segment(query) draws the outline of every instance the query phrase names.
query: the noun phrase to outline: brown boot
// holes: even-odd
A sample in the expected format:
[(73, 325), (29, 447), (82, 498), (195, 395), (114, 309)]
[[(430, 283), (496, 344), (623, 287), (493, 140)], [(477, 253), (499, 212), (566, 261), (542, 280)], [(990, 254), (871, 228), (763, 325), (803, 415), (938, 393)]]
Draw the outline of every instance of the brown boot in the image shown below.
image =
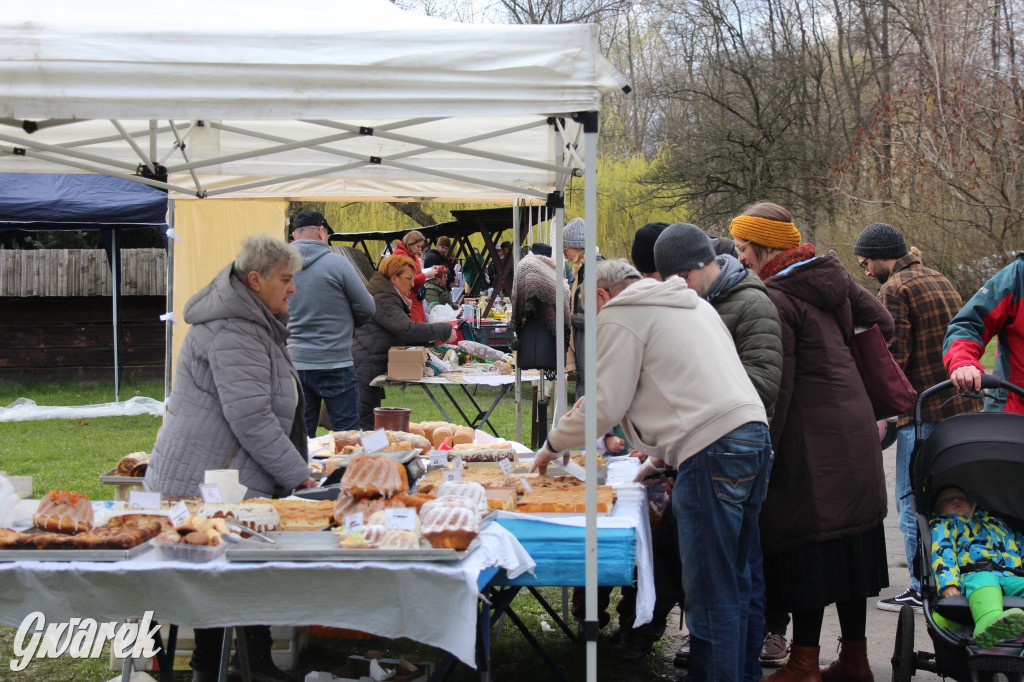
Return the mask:
[(871, 670), (866, 651), (866, 640), (844, 640), (840, 637), (839, 657), (829, 666), (821, 669), (821, 679), (826, 682), (874, 682), (873, 674)]
[(762, 678), (761, 682), (820, 682), (822, 678), (819, 671), (819, 647), (809, 647), (792, 645), (790, 652), (790, 658), (786, 665), (768, 677)]

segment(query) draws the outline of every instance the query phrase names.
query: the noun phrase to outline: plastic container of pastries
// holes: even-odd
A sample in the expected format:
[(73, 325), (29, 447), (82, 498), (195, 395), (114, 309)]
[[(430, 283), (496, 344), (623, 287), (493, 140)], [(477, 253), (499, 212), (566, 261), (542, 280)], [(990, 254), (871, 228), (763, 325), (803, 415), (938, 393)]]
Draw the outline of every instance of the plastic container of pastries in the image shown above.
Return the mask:
[(196, 564), (210, 562), (223, 555), (229, 545), (225, 541), (217, 545), (199, 545), (182, 542), (171, 543), (154, 540), (152, 543), (160, 557), (168, 560), (181, 561)]

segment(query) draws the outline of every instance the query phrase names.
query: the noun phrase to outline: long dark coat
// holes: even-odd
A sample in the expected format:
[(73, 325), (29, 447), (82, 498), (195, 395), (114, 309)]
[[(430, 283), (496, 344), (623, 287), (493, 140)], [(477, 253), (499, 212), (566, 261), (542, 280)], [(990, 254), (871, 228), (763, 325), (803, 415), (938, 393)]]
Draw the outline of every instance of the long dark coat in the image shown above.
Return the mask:
[(880, 446), (873, 410), (847, 343), (856, 327), (868, 327), (877, 323), (887, 340), (895, 332), (892, 317), (876, 297), (854, 281), (835, 256), (829, 254), (765, 280), (768, 291), (779, 312), (783, 344), (783, 374), (770, 432), (776, 457), (761, 515), (762, 547), (768, 552), (823, 540), (860, 534), (880, 524), (886, 514), (886, 494)]

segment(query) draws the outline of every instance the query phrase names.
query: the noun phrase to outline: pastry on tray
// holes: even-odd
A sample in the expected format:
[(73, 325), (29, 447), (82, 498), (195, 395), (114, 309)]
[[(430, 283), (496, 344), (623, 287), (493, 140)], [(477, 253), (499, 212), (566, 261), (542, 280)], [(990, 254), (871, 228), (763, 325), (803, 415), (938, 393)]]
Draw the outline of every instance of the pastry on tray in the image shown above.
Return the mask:
[(277, 530), (281, 522), (280, 516), (275, 506), (264, 504), (246, 502), (242, 503), (231, 504), (219, 503), (206, 503), (196, 513), (197, 517), (205, 519), (231, 519), (254, 531), (261, 533)]
[(278, 530), (285, 531), (318, 531), (329, 527), (332, 523), (335, 500), (297, 500), (263, 499), (258, 498), (246, 501), (247, 504), (258, 505), (269, 505), (277, 510), (280, 520)]
[(386, 455), (357, 455), (350, 460), (341, 481), (342, 492), (358, 499), (373, 497), (381, 497), (390, 498), (409, 490), (408, 476), (405, 467)]
[(388, 500), (381, 498), (375, 498), (357, 499), (345, 494), (341, 494), (334, 503), (333, 517), (336, 523), (343, 524), (346, 516), (358, 512), (362, 512), (366, 520), (373, 514), (389, 507), (405, 507), (401, 497), (392, 498)]
[(74, 534), (90, 530), (94, 523), (93, 510), (89, 498), (84, 494), (62, 490), (51, 490), (40, 502), (36, 511), (33, 516), (33, 522), (36, 527), (42, 530), (59, 533)]
[(129, 549), (139, 545), (158, 535), (161, 530), (160, 523), (150, 522), (136, 528), (111, 528), (107, 526), (100, 527), (74, 535), (48, 532), (34, 533), (23, 533), (6, 529), (0, 529), (0, 549), (22, 549), (26, 550), (39, 549)]
[(480, 483), (465, 481), (460, 482), (445, 482), (437, 489), (436, 494), (437, 498), (452, 497), (457, 497), (468, 501), (472, 507), (476, 509), (481, 518), (489, 513), (489, 508), (486, 491)]
[(134, 468), (141, 462), (148, 462), (150, 455), (145, 452), (134, 452), (121, 458), (118, 462), (115, 469), (116, 475), (123, 476), (130, 476)]
[(479, 533), (479, 516), (475, 509), (462, 506), (452, 506), (444, 502), (445, 498), (440, 499), (424, 504), (420, 512), (422, 536), (429, 541), (434, 548), (448, 548), (458, 550), (465, 550)]
[[(510, 482), (501, 469), (496, 467), (486, 468), (463, 469), (462, 474), (463, 482), (473, 481), (480, 484), (485, 488), (515, 488), (517, 493), (522, 494), (525, 490), (519, 474), (514, 474)], [(417, 491), (423, 493), (432, 493), (444, 483), (444, 470), (436, 469), (427, 472), (424, 476), (417, 481)]]
[[(585, 494), (585, 486), (581, 485), (563, 488), (551, 488), (534, 486), (533, 492), (524, 494), (517, 503), (515, 511), (525, 513), (582, 513), (586, 511)], [(598, 486), (597, 491), (597, 513), (607, 513), (612, 511), (616, 498), (616, 493), (614, 489), (608, 486)]]

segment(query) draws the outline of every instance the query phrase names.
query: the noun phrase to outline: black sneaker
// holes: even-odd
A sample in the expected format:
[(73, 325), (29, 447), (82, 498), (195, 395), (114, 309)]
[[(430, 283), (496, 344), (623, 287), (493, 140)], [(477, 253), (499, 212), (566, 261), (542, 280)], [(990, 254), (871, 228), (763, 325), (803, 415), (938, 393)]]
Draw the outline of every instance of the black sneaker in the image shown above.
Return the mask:
[(901, 594), (897, 596), (880, 600), (876, 603), (876, 607), (880, 610), (886, 611), (899, 612), (905, 604), (912, 607), (916, 613), (923, 613), (923, 605), (919, 591), (909, 588)]

